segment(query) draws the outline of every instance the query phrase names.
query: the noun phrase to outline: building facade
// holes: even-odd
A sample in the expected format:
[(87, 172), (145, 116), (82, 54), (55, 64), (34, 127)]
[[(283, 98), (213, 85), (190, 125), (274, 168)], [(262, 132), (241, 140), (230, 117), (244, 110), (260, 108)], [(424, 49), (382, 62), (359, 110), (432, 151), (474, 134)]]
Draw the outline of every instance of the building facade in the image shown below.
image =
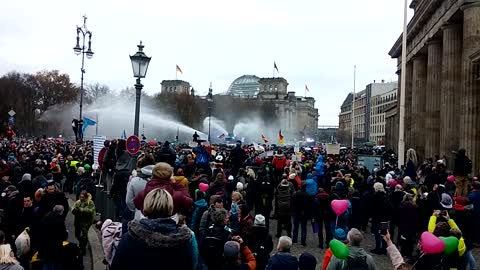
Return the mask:
[(339, 127), (338, 138), (340, 142), (349, 145), (351, 144), (351, 134), (352, 100), (354, 100), (354, 141), (356, 145), (370, 141), (382, 145), (385, 138), (385, 114), (384, 109), (389, 105), (395, 102), (397, 95), (398, 82), (392, 82), (386, 83), (383, 81), (380, 83), (372, 83), (367, 85), (365, 89), (355, 94), (353, 99), (353, 93), (349, 93), (342, 104), (339, 116)]
[(474, 164), (474, 171), (478, 172), (480, 168), (480, 134), (476, 131), (480, 124), (480, 79), (479, 69), (480, 61), (480, 0), (413, 0), (410, 6), (414, 11), (414, 15), (407, 27), (407, 35), (406, 70), (401, 70), (402, 36), (396, 41), (389, 54), (392, 58), (398, 58), (398, 66), (397, 73), (405, 72), (406, 79), (405, 92), (405, 149), (414, 148), (421, 159), (446, 156), (448, 164), (452, 164), (453, 158), (452, 152), (464, 147)]
[(386, 111), (392, 104), (396, 104), (398, 88), (389, 88), (383, 93), (377, 93), (379, 94), (372, 93), (370, 108), (370, 118), (369, 129), (370, 127), (369, 136), (369, 141), (375, 142), (379, 145), (383, 145), (385, 143), (386, 129), (387, 131), (386, 122)]
[(164, 93), (169, 93), (186, 94), (190, 94), (191, 87), (189, 82), (188, 82), (181, 80), (163, 80), (161, 83), (161, 92)]
[(315, 99), (312, 97), (304, 97), (296, 96), (294, 91), (288, 91), (288, 81), (281, 77), (279, 78), (262, 78), (259, 80), (260, 88), (257, 98), (259, 102), (273, 102), (275, 105), (277, 115), (279, 120), (279, 127), (282, 131), (284, 135), (294, 141), (301, 141), (306, 140), (307, 137), (314, 138), (317, 133), (318, 125), (318, 109), (315, 108)]

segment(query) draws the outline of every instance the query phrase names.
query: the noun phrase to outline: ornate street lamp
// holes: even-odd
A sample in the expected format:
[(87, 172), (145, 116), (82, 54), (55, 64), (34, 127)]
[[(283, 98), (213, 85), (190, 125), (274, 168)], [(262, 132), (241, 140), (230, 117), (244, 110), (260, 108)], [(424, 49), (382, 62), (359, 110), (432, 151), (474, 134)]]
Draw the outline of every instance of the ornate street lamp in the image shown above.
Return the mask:
[(134, 129), (134, 135), (137, 136), (139, 135), (139, 125), (140, 105), (141, 91), (143, 87), (141, 83), (141, 78), (145, 78), (151, 57), (146, 56), (146, 55), (143, 51), (144, 46), (142, 44), (142, 40), (138, 46), (138, 51), (132, 56), (130, 58), (132, 64), (133, 74), (135, 78), (137, 78), (135, 86), (136, 92), (135, 118)]
[[(82, 27), (76, 26), (77, 35), (76, 40), (76, 45), (73, 49), (75, 54), (78, 55), (82, 54), (81, 76), (80, 95), (80, 101), (79, 120), (82, 120), (83, 97), (84, 93), (83, 83), (85, 70), (84, 67), (85, 54), (89, 60), (92, 58), (94, 53), (91, 49), (91, 44), (92, 32), (87, 29), (86, 22), (87, 17), (84, 14), (84, 23)], [(79, 140), (83, 140), (83, 135), (80, 130)], [(88, 47), (85, 46), (87, 35), (88, 37)], [(80, 46), (80, 38), (82, 38), (82, 46)]]
[(207, 97), (208, 105), (209, 122), (208, 135), (208, 141), (211, 142), (211, 116), (213, 105), (213, 96), (212, 83), (210, 83), (210, 85)]

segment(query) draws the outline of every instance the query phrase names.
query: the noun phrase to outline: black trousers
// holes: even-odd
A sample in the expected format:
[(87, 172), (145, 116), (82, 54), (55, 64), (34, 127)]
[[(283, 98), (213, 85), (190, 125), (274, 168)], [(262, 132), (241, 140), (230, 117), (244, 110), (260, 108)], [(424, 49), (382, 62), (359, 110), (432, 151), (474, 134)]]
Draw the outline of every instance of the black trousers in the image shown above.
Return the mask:
[(281, 235), (284, 228), (287, 232), (287, 236), (291, 237), (292, 225), (291, 215), (282, 215), (278, 214), (277, 217), (277, 236), (281, 236)]

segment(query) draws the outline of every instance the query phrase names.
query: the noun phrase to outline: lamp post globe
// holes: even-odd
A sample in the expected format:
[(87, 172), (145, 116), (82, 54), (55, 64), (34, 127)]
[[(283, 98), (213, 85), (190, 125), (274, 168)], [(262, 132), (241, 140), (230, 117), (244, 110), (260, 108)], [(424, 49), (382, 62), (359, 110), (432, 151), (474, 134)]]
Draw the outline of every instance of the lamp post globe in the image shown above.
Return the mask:
[(151, 58), (146, 55), (143, 51), (144, 46), (141, 40), (139, 46), (137, 44), (138, 50), (135, 54), (130, 56), (131, 64), (132, 64), (133, 76), (137, 78), (135, 86), (136, 92), (135, 114), (134, 131), (134, 135), (137, 136), (139, 135), (139, 127), (140, 105), (141, 91), (143, 87), (141, 83), (141, 78), (145, 78)]

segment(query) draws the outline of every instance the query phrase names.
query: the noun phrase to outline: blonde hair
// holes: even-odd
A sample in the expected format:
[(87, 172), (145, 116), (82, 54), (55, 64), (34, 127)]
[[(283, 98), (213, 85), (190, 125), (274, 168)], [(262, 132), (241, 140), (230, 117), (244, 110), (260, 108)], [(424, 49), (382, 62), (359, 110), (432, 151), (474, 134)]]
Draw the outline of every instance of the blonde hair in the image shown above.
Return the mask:
[(417, 155), (415, 150), (411, 148), (407, 150), (406, 155), (406, 163), (411, 160), (416, 167), (417, 165)]
[(247, 171), (247, 176), (251, 177), (251, 178), (255, 179), (255, 173), (253, 169), (249, 168)]
[(242, 201), (243, 199), (243, 197), (241, 193), (237, 191), (233, 191), (235, 192), (232, 192), (232, 198), (235, 197), (237, 197), (239, 201)]
[(159, 162), (161, 163), (157, 163), (153, 168), (152, 173), (154, 178), (161, 179), (170, 179), (173, 175), (173, 169), (169, 164), (164, 162)]
[(169, 192), (163, 189), (157, 188), (149, 192), (146, 196), (144, 201), (144, 205), (143, 214), (147, 217), (151, 219), (163, 217), (168, 217), (172, 215), (174, 206), (172, 197)]
[(1, 245), (0, 246), (0, 264), (6, 264), (10, 265), (15, 264), (19, 264), (18, 262), (12, 254), (12, 250), (10, 244), (3, 244)]
[(376, 183), (375, 183), (373, 187), (374, 187), (374, 191), (377, 192), (384, 192), (385, 194), (385, 190), (383, 184), (379, 182), (378, 182)]

